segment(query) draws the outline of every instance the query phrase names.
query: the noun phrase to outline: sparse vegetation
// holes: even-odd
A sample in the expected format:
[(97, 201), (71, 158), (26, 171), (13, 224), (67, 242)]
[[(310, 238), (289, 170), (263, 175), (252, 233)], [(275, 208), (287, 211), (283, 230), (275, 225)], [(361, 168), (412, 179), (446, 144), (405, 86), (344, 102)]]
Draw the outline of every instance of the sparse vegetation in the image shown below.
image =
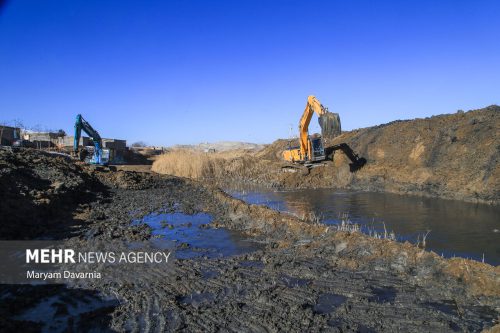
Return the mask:
[(361, 226), (357, 223), (353, 223), (349, 218), (349, 216), (346, 212), (338, 216), (341, 220), (340, 224), (336, 227), (338, 231), (351, 232), (362, 232), (367, 235), (374, 238), (379, 239), (383, 239), (396, 240), (396, 234), (392, 231), (388, 232), (384, 222), (383, 225), (384, 232), (378, 231), (372, 226)]
[(426, 245), (426, 239), (429, 234), (431, 231), (432, 230), (427, 230), (426, 233), (421, 235), (419, 234), (417, 238), (417, 246), (422, 248), (425, 249)]

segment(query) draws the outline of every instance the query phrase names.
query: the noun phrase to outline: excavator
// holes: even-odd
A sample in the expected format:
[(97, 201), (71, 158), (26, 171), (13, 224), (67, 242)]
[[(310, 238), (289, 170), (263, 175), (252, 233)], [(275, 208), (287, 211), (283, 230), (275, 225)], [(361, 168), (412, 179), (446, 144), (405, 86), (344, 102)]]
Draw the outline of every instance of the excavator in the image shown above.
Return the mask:
[(74, 142), (73, 148), (74, 154), (78, 156), (80, 160), (84, 160), (87, 153), (86, 149), (79, 149), (79, 143), (81, 136), (82, 129), (91, 139), (93, 143), (94, 147), (93, 151), (93, 155), (89, 162), (91, 164), (107, 166), (109, 162), (109, 149), (102, 149), (102, 140), (98, 132), (79, 114), (76, 117), (75, 125)]
[[(306, 106), (299, 123), (299, 146), (292, 147), (290, 143), (288, 149), (283, 151), (282, 156), (285, 161), (293, 163), (284, 167), (286, 168), (296, 168), (292, 165), (302, 164), (308, 174), (309, 169), (319, 164), (314, 164), (323, 161), (336, 150), (342, 150), (351, 161), (350, 166), (351, 172), (357, 171), (366, 164), (366, 159), (360, 157), (345, 143), (332, 146), (325, 150), (322, 136), (333, 138), (341, 134), (341, 126), (339, 114), (330, 112), (320, 103), (316, 97), (312, 95), (308, 97)], [(316, 112), (321, 129), (322, 135), (315, 134), (309, 136), (308, 129), (312, 117)]]

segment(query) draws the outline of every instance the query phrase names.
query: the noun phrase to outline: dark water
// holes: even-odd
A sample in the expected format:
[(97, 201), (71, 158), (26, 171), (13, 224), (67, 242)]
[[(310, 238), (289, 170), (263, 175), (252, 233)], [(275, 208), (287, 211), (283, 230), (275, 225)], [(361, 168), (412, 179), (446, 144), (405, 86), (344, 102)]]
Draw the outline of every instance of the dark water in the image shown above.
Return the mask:
[(493, 265), (500, 265), (500, 206), (466, 203), (458, 201), (383, 193), (340, 191), (329, 189), (310, 189), (286, 191), (274, 191), (270, 189), (238, 186), (227, 190), (228, 193), (249, 203), (266, 205), (271, 208), (292, 213), (302, 217), (312, 212), (326, 224), (339, 224), (343, 214), (348, 214), (349, 220), (362, 226), (362, 230), (372, 230), (383, 231), (384, 225), (389, 232), (393, 230), (398, 240), (416, 243), (418, 238), (430, 230), (426, 240), (426, 248), (446, 257), (464, 257), (482, 261), (484, 256), (484, 261)]
[(145, 223), (151, 227), (153, 236), (161, 237), (156, 241), (169, 242), (175, 249), (175, 258), (184, 259), (205, 256), (211, 258), (237, 255), (254, 251), (262, 247), (262, 245), (245, 239), (240, 233), (222, 228), (213, 228), (211, 224), (212, 218), (209, 214), (201, 213), (190, 215), (178, 212), (174, 213), (155, 213), (145, 216), (143, 219), (134, 221), (134, 224)]

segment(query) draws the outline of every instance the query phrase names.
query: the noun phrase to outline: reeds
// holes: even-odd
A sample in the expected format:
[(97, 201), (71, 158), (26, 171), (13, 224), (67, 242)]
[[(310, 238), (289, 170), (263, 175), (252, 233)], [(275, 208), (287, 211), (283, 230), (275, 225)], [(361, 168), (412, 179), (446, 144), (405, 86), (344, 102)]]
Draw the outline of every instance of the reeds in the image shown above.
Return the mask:
[(373, 227), (365, 226), (361, 226), (358, 224), (351, 221), (348, 213), (339, 214), (340, 222), (336, 227), (338, 231), (351, 232), (362, 232), (374, 238), (379, 239), (383, 239), (396, 240), (396, 234), (392, 231), (388, 231), (384, 222), (383, 225), (383, 231), (378, 231)]
[(244, 150), (235, 150), (212, 153), (206, 153), (199, 150), (191, 149), (177, 149), (168, 152), (158, 157), (152, 165), (152, 171), (162, 174), (166, 174), (200, 180), (205, 179), (213, 179), (223, 182), (232, 179), (236, 179), (240, 180), (244, 179), (260, 177), (268, 170), (266, 163), (256, 159), (252, 152)]
[(166, 174), (195, 179), (212, 178), (217, 168), (217, 165), (221, 163), (221, 157), (195, 150), (181, 149), (177, 149), (166, 153), (158, 157), (152, 166), (152, 170), (157, 173)]

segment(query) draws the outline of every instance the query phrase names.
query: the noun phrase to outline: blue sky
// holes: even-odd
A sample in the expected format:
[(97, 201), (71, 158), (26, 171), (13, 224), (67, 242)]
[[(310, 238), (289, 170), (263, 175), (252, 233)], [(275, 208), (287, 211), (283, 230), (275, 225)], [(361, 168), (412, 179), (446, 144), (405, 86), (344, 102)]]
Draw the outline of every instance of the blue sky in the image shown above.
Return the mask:
[[(280, 137), (289, 137), (291, 125), (295, 132), (308, 95), (313, 94), (332, 111), (340, 113), (343, 129), (359, 128), (391, 121), (478, 108), (500, 103), (500, 1), (431, 1), (269, 1), (253, 0), (229, 1), (113, 1), (75, 0), (69, 1), (9, 0), (0, 11), (0, 121), (22, 120), (26, 125), (71, 131), (76, 114), (80, 113), (105, 137), (125, 138), (130, 143), (139, 140), (158, 145), (226, 140), (268, 143)], [(319, 130), (314, 118), (312, 130)]]

